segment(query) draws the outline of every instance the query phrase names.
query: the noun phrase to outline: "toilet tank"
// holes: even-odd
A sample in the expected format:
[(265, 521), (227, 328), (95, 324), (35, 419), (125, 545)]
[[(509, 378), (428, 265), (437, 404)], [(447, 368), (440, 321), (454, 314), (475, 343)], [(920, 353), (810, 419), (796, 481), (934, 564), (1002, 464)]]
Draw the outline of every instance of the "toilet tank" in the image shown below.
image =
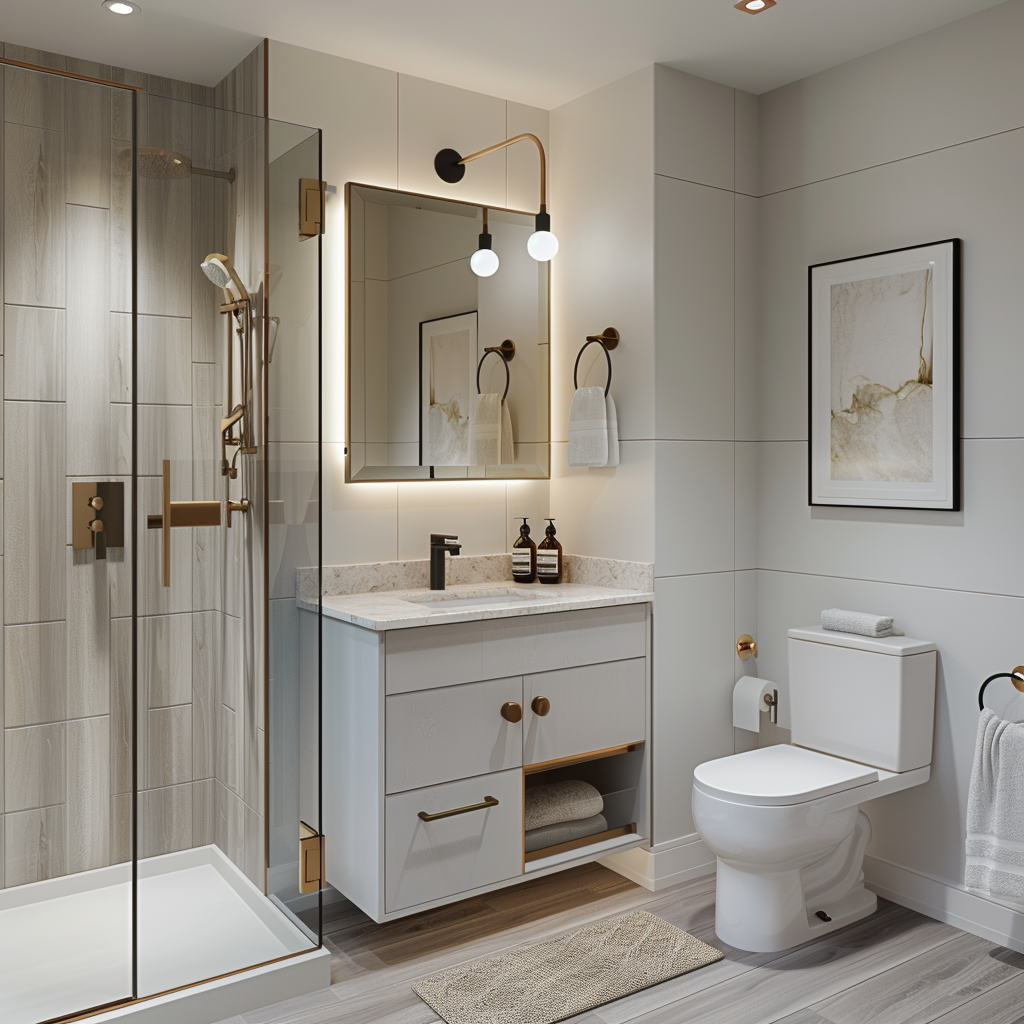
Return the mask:
[(904, 772), (931, 764), (936, 678), (936, 649), (934, 643), (902, 637), (874, 638), (826, 630), (816, 626), (792, 629), (788, 633), (791, 739), (794, 744), (894, 772)]

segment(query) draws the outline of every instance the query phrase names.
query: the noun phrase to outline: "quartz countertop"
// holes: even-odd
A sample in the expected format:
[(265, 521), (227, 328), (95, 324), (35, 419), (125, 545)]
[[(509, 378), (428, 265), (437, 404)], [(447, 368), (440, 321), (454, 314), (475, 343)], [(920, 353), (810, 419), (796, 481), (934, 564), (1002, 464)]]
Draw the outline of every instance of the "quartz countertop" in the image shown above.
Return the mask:
[[(443, 591), (432, 591), (426, 588), (360, 593), (323, 597), (323, 615), (377, 631), (424, 626), (653, 602), (654, 594), (651, 590), (636, 590), (578, 583), (544, 584), (517, 584), (508, 580), (450, 585)], [(300, 596), (297, 600), (299, 608), (316, 612), (317, 600)], [(446, 603), (482, 598), (488, 603), (474, 606), (459, 604), (446, 608)]]

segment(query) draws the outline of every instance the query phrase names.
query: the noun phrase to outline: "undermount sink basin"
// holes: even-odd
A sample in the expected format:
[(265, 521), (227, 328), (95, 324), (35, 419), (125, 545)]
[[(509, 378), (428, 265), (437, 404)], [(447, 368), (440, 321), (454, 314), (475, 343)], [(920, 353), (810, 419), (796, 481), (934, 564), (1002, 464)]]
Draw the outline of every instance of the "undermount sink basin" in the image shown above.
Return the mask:
[(436, 597), (409, 598), (410, 602), (423, 606), (432, 613), (438, 613), (458, 609), (496, 606), (511, 604), (533, 600), (533, 595), (527, 595), (515, 593), (505, 593), (448, 599), (441, 597)]

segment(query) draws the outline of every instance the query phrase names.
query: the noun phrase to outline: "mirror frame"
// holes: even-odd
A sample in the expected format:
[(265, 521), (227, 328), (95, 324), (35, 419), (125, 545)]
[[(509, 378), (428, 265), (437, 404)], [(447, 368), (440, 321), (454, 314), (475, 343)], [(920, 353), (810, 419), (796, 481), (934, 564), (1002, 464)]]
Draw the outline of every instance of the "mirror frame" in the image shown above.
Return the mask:
[[(471, 477), (408, 477), (382, 476), (371, 479), (353, 479), (351, 469), (352, 425), (351, 420), (352, 400), (351, 346), (350, 342), (352, 309), (351, 298), (351, 249), (350, 212), (351, 192), (352, 188), (363, 188), (421, 199), (447, 202), (483, 210), (512, 213), (531, 218), (537, 217), (535, 212), (469, 201), (433, 194), (420, 193), (362, 182), (350, 181), (344, 185), (345, 275), (345, 423), (346, 438), (344, 442), (345, 484), (399, 483), (416, 482), (458, 483), (521, 480), (550, 480), (551, 473), (551, 261), (547, 262), (547, 385), (547, 440), (543, 443), (547, 450), (547, 469), (543, 475), (515, 476), (504, 475)], [(382, 467), (381, 470), (409, 468), (423, 469), (428, 467)]]

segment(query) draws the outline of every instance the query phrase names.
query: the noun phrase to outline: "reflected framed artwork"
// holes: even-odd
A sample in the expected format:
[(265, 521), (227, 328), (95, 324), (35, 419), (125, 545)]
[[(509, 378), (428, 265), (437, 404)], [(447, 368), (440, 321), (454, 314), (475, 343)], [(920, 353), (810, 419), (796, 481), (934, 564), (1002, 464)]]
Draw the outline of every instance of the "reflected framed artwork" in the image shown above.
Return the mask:
[(420, 466), (468, 466), (470, 462), (469, 439), (469, 420), (476, 389), (478, 312), (474, 311), (420, 322)]
[(960, 508), (961, 445), (960, 428), (961, 241), (953, 239), (809, 266), (809, 505), (956, 510)]

